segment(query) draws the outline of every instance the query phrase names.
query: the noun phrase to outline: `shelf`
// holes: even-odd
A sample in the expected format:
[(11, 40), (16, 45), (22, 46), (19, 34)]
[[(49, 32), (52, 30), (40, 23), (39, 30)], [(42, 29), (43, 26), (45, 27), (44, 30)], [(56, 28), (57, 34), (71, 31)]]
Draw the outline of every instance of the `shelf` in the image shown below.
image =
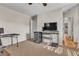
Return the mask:
[(44, 39), (48, 39), (52, 40), (52, 38), (50, 37), (41, 37)]

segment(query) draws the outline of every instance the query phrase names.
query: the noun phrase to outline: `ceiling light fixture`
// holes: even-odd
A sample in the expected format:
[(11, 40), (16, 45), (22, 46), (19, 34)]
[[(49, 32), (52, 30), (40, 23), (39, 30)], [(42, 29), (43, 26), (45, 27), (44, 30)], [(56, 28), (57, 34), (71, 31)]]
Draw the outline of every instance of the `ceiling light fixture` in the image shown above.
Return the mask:
[(27, 3), (30, 5), (32, 5), (32, 3)]
[(43, 6), (47, 6), (47, 3), (43, 3), (42, 2)]
[[(43, 6), (47, 6), (47, 3), (42, 3)], [(28, 5), (32, 5), (32, 3), (28, 3)]]

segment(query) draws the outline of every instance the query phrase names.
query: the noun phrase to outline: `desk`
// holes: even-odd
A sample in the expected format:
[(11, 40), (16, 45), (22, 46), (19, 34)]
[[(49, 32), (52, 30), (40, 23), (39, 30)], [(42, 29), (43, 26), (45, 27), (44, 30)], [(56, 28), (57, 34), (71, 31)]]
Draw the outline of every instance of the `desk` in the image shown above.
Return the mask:
[(1, 39), (1, 38), (10, 37), (11, 37), (11, 45), (13, 45), (13, 38), (16, 38), (17, 40), (17, 48), (18, 46), (18, 38), (19, 34), (13, 33), (11, 34), (0, 34), (0, 41)]

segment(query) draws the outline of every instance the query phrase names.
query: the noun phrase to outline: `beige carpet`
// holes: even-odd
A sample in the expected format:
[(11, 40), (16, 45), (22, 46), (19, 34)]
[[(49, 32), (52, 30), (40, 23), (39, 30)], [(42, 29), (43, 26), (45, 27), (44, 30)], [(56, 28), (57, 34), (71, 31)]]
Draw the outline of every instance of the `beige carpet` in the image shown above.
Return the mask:
[(14, 46), (8, 46), (5, 50), (7, 49), (10, 53), (12, 56), (78, 56), (79, 55), (79, 51), (77, 50), (64, 48), (62, 47), (58, 47), (58, 48), (44, 45), (43, 44), (39, 44), (32, 42), (28, 41), (24, 41), (24, 42), (19, 43), (19, 47), (16, 47), (16, 44), (12, 45)]

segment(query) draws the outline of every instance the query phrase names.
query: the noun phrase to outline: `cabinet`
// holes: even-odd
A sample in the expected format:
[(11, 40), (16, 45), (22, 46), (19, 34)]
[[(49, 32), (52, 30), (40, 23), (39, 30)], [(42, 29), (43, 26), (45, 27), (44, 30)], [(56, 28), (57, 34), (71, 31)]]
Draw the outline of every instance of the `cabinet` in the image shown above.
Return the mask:
[[(43, 31), (42, 34), (42, 39), (43, 41), (46, 40), (50, 41), (50, 44), (51, 42), (54, 46), (56, 44), (57, 46), (59, 43), (59, 31)], [(54, 43), (54, 44), (53, 44), (53, 43)]]

